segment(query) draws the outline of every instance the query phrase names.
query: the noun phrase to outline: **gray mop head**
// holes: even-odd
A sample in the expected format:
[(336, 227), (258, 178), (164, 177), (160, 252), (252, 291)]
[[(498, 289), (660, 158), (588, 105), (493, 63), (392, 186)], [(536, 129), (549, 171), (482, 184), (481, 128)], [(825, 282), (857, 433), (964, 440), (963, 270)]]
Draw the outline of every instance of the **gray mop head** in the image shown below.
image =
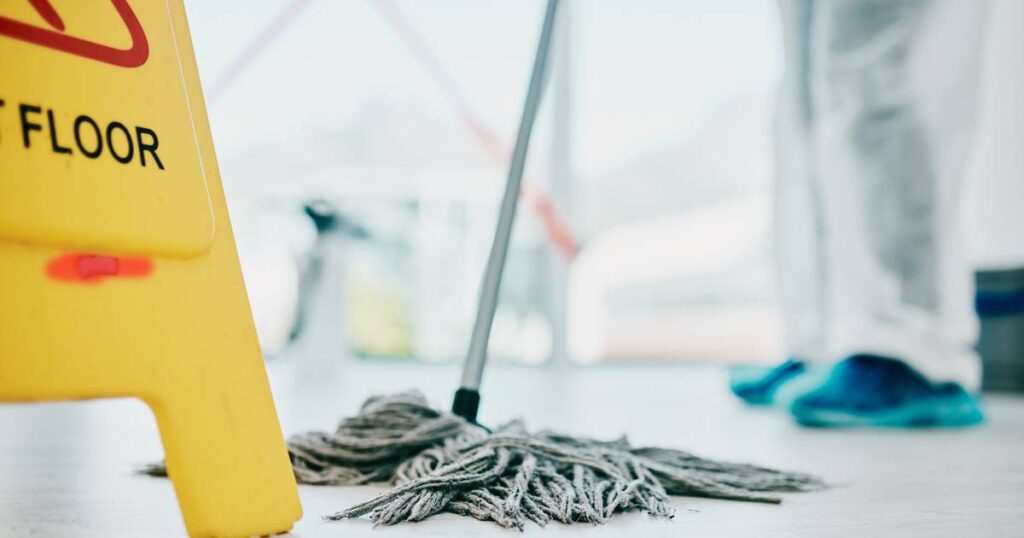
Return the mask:
[[(674, 517), (669, 496), (692, 496), (779, 504), (780, 499), (765, 493), (808, 491), (823, 488), (823, 483), (813, 476), (748, 465), (707, 460), (679, 450), (630, 446), (625, 438), (609, 441), (575, 438), (548, 432), (528, 433), (520, 421), (512, 421), (491, 433), (452, 414), (434, 409), (418, 391), (368, 398), (357, 415), (343, 420), (335, 433), (312, 432), (290, 438), (288, 447), (296, 478), (301, 484), (330, 485), (394, 484), (392, 488), (378, 497), (324, 517), (331, 521), (368, 515), (376, 524), (391, 525), (407, 521), (419, 521), (438, 513), (449, 512), (520, 529), (530, 520), (542, 526), (552, 520), (564, 523), (602, 523), (617, 513), (638, 510), (659, 517)], [(162, 464), (143, 470), (150, 474), (165, 474)]]

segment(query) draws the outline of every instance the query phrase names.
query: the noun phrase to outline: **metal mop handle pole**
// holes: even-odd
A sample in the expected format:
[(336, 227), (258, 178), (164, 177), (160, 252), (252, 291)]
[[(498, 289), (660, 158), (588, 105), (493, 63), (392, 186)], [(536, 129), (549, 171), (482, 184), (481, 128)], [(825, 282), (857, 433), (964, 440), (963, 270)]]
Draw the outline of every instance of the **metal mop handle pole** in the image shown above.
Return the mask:
[(463, 368), (460, 388), (455, 395), (452, 412), (464, 418), (475, 422), (480, 400), (479, 389), (485, 363), (489, 338), (498, 301), (500, 286), (508, 250), (532, 128), (536, 117), (546, 76), (546, 69), (558, 0), (549, 0), (547, 6), (512, 157), (493, 241), (480, 288), (478, 306), (469, 347)]

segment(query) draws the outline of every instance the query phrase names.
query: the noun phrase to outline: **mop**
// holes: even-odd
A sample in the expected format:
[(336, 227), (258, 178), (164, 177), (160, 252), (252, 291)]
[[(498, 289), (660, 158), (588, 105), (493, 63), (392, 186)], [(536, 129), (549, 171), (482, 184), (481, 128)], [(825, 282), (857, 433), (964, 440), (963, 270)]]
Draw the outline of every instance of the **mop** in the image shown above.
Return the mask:
[(530, 434), (518, 419), (490, 432), (456, 414), (435, 410), (416, 392), (367, 399), (357, 416), (345, 419), (334, 433), (308, 433), (289, 439), (289, 452), (297, 480), (303, 484), (356, 485), (384, 482), (395, 484), (393, 488), (365, 502), (325, 516), (329, 521), (367, 516), (377, 524), (387, 525), (422, 520), (437, 513), (450, 512), (521, 530), (528, 520), (542, 526), (553, 520), (563, 523), (604, 523), (617, 512), (642, 511), (654, 516), (670, 518), (674, 515), (669, 496), (689, 496), (771, 503), (781, 502), (772, 492), (801, 492), (822, 488), (823, 484), (813, 476), (743, 464), (716, 462), (674, 449), (631, 446), (625, 438), (607, 441), (571, 437), (545, 431)]
[[(325, 516), (329, 521), (366, 516), (378, 525), (419, 521), (439, 513), (454, 513), (520, 530), (530, 521), (542, 526), (549, 522), (600, 524), (619, 513), (639, 510), (656, 517), (673, 518), (670, 496), (689, 496), (770, 503), (782, 502), (774, 493), (811, 491), (825, 486), (819, 479), (806, 474), (775, 470), (747, 464), (717, 462), (678, 450), (633, 446), (624, 438), (608, 441), (572, 437), (546, 431), (530, 433), (518, 419), (491, 431), (475, 422), (480, 401), (480, 386), (531, 133), (542, 91), (558, 0), (548, 0), (547, 7), (496, 228), (481, 287), (471, 341), (451, 413), (435, 409), (417, 391), (367, 399), (356, 416), (344, 419), (334, 433), (314, 432), (297, 435), (287, 442), (295, 477), (300, 484), (348, 486), (381, 483), (393, 484), (391, 489), (367, 501)], [(167, 476), (163, 463), (142, 469), (149, 475)]]

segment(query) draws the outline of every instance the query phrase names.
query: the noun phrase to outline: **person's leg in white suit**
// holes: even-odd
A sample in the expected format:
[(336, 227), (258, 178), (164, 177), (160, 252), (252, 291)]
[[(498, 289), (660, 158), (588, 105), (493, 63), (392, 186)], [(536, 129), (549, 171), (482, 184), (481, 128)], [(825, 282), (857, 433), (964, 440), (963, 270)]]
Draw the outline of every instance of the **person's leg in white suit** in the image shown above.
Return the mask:
[[(986, 1), (933, 0), (781, 0), (787, 67), (778, 102), (777, 133), (776, 249), (787, 345), (792, 358), (758, 381), (733, 389), (751, 403), (768, 403), (790, 380), (805, 379), (802, 389), (790, 390), (792, 412), (802, 423), (824, 425), (954, 425), (978, 422), (981, 417), (973, 397), (980, 384), (980, 362), (973, 348), (978, 324), (972, 309), (971, 275), (960, 245), (960, 189), (974, 124), (980, 47), (986, 9)], [(816, 366), (830, 374), (807, 382)]]

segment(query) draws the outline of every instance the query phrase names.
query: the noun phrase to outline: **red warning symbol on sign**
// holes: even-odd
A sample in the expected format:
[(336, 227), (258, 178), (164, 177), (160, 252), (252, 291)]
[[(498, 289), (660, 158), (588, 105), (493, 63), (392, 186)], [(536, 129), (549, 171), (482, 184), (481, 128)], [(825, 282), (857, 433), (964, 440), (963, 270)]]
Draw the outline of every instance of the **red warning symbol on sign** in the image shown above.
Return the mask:
[(27, 0), (36, 11), (51, 28), (39, 27), (5, 17), (0, 16), (0, 34), (16, 39), (116, 66), (131, 68), (141, 66), (147, 61), (149, 54), (149, 46), (143, 27), (126, 0), (110, 0), (128, 31), (132, 41), (131, 47), (127, 49), (119, 49), (66, 34), (64, 22), (48, 0)]

